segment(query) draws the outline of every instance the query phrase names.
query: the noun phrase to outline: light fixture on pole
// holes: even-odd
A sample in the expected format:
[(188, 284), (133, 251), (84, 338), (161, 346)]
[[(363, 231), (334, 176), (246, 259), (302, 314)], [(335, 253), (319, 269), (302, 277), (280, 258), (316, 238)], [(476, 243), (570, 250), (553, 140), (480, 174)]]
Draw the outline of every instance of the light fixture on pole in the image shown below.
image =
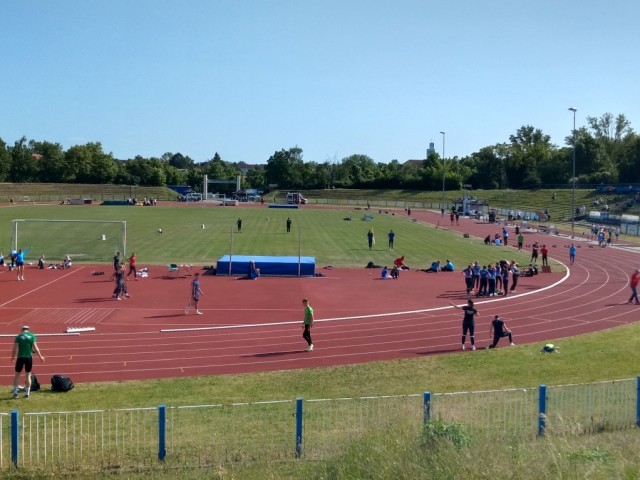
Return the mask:
[(445, 132), (441, 130), (440, 134), (442, 134), (442, 153), (443, 151), (442, 158), (443, 167), (442, 184), (442, 201), (444, 205), (445, 191)]
[(572, 173), (572, 201), (571, 224), (572, 238), (574, 238), (575, 232), (575, 215), (576, 211), (575, 196), (576, 174), (576, 115), (577, 109), (571, 106), (568, 110), (573, 113), (573, 150)]

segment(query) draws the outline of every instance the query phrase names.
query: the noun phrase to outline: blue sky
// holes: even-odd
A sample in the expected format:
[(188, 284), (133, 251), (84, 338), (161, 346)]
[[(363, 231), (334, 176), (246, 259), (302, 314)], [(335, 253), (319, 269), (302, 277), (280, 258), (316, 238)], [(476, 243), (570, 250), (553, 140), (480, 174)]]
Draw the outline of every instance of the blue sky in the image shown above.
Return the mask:
[(465, 156), (494, 143), (505, 142), (520, 126), (530, 124), (551, 136), (552, 142), (562, 146), (574, 120), (567, 107), (577, 107), (577, 126), (585, 125), (587, 116), (624, 113), (637, 131), (640, 127), (640, 103), (638, 97), (640, 34), (640, 2), (633, 0), (600, 1), (588, 0), (403, 1), (355, 0), (98, 0), (3, 0), (0, 5), (0, 138), (11, 145), (21, 137), (62, 143), (63, 148), (100, 140), (104, 149), (120, 159), (180, 152), (199, 162), (211, 159), (216, 151), (228, 162), (265, 163), (275, 150), (302, 147), (304, 161), (336, 161), (353, 154), (366, 154), (377, 162), (423, 158), (431, 140), (442, 154), (441, 131), (445, 131), (445, 157)]

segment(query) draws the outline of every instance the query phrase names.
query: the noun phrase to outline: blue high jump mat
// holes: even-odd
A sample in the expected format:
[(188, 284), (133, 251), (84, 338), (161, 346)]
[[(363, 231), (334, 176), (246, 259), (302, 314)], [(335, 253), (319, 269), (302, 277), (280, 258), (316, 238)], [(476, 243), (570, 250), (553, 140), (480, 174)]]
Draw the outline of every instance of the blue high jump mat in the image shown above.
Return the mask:
[(279, 256), (223, 255), (217, 262), (216, 269), (216, 275), (229, 275), (231, 264), (231, 276), (235, 275), (246, 276), (249, 271), (249, 263), (252, 259), (260, 271), (260, 276), (298, 276), (298, 270), (301, 276), (315, 276), (315, 257)]

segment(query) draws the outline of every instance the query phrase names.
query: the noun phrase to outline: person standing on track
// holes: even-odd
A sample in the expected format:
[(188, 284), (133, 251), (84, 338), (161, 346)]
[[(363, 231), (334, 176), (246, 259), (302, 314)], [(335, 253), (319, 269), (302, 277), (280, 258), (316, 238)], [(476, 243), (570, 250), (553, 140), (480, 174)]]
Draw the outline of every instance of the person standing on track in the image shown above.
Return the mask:
[(640, 304), (638, 297), (637, 289), (640, 278), (640, 269), (635, 269), (635, 270), (631, 277), (630, 282), (630, 286), (632, 294), (627, 303), (631, 303), (635, 300), (636, 305)]
[(465, 345), (467, 333), (469, 334), (470, 338), (471, 346), (471, 350), (476, 350), (475, 343), (475, 338), (474, 334), (475, 330), (475, 324), (474, 317), (479, 315), (478, 311), (474, 308), (474, 302), (470, 299), (469, 299), (466, 306), (461, 307), (456, 305), (451, 302), (450, 303), (454, 308), (464, 310), (464, 316), (462, 326), (462, 335), (461, 340), (462, 346), (462, 350), (465, 350)]
[(473, 281), (473, 286), (477, 293), (479, 291), (480, 275), (481, 268), (479, 264), (479, 261), (476, 260), (473, 265), (473, 273), (472, 277)]
[(199, 278), (201, 273), (197, 272), (194, 279), (191, 283), (190, 296), (190, 301), (185, 308), (185, 314), (188, 314), (191, 307), (195, 308), (195, 315), (202, 315), (202, 312), (198, 308), (199, 299), (203, 294), (202, 290), (201, 290)]
[(129, 258), (129, 272), (127, 273), (127, 277), (133, 273), (134, 275), (134, 279), (137, 280), (136, 260), (136, 256), (135, 251)]
[(474, 285), (473, 274), (473, 264), (468, 264), (468, 266), (461, 272), (464, 274), (466, 287), (466, 291), (467, 295), (470, 295), (473, 290)]
[(575, 261), (576, 249), (575, 245), (574, 244), (570, 244), (572, 245), (569, 248), (569, 260), (571, 265), (573, 265)]
[(117, 300), (121, 300), (129, 297), (127, 290), (126, 284), (125, 265), (120, 263), (118, 270), (114, 275), (116, 284), (112, 297)]
[(29, 398), (31, 386), (32, 355), (35, 351), (38, 355), (43, 363), (46, 358), (42, 355), (36, 342), (36, 336), (30, 332), (29, 326), (22, 326), (22, 333), (15, 338), (12, 354), (12, 360), (16, 359), (13, 386), (13, 399), (18, 398), (19, 382), (20, 374), (24, 368), (25, 374), (25, 398)]
[(548, 250), (545, 244), (543, 244), (541, 250), (540, 248), (540, 252), (542, 256), (542, 265), (544, 266), (548, 266)]
[(520, 273), (519, 271), (518, 264), (512, 261), (511, 267), (510, 267), (512, 278), (512, 284), (510, 288), (510, 292), (512, 293), (516, 293), (516, 288), (518, 281)]
[(313, 308), (309, 305), (309, 301), (306, 297), (302, 301), (304, 308), (303, 337), (308, 345), (305, 351), (313, 351), (314, 347), (311, 336), (310, 332), (313, 324), (314, 318), (314, 313)]
[(532, 250), (531, 259), (530, 263), (537, 263), (538, 255), (539, 244), (536, 242), (534, 242), (532, 246)]
[(489, 335), (493, 338), (492, 344), (487, 347), (489, 349), (496, 348), (497, 345), (500, 339), (504, 337), (509, 337), (510, 346), (514, 346), (512, 338), (512, 333), (507, 327), (505, 323), (499, 316), (500, 315), (496, 315), (491, 323)]
[(20, 249), (16, 252), (15, 263), (17, 271), (17, 281), (24, 281), (24, 256), (29, 252), (30, 248), (24, 250)]

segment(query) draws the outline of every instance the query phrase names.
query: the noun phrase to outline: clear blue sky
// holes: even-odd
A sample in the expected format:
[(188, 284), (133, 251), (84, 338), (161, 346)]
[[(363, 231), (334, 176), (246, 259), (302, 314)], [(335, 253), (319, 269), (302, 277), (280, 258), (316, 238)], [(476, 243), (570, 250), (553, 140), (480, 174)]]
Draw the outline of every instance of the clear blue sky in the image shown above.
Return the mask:
[(563, 145), (574, 120), (567, 107), (576, 106), (578, 127), (585, 124), (587, 116), (624, 113), (636, 130), (640, 129), (640, 104), (638, 100), (640, 36), (640, 3), (636, 0), (597, 1), (587, 0), (398, 1), (364, 0), (63, 0), (2, 0), (0, 6), (0, 138), (11, 145), (21, 137), (62, 143), (63, 148), (100, 140), (104, 149), (120, 159), (180, 152), (199, 162), (211, 159), (216, 151), (228, 162), (265, 163), (275, 150), (302, 147), (304, 161), (338, 161), (352, 154), (364, 154), (379, 162), (424, 158), (430, 140), (442, 155), (442, 131), (446, 131), (445, 157), (465, 156), (494, 143), (505, 142), (520, 126), (530, 124), (551, 136), (552, 143)]

